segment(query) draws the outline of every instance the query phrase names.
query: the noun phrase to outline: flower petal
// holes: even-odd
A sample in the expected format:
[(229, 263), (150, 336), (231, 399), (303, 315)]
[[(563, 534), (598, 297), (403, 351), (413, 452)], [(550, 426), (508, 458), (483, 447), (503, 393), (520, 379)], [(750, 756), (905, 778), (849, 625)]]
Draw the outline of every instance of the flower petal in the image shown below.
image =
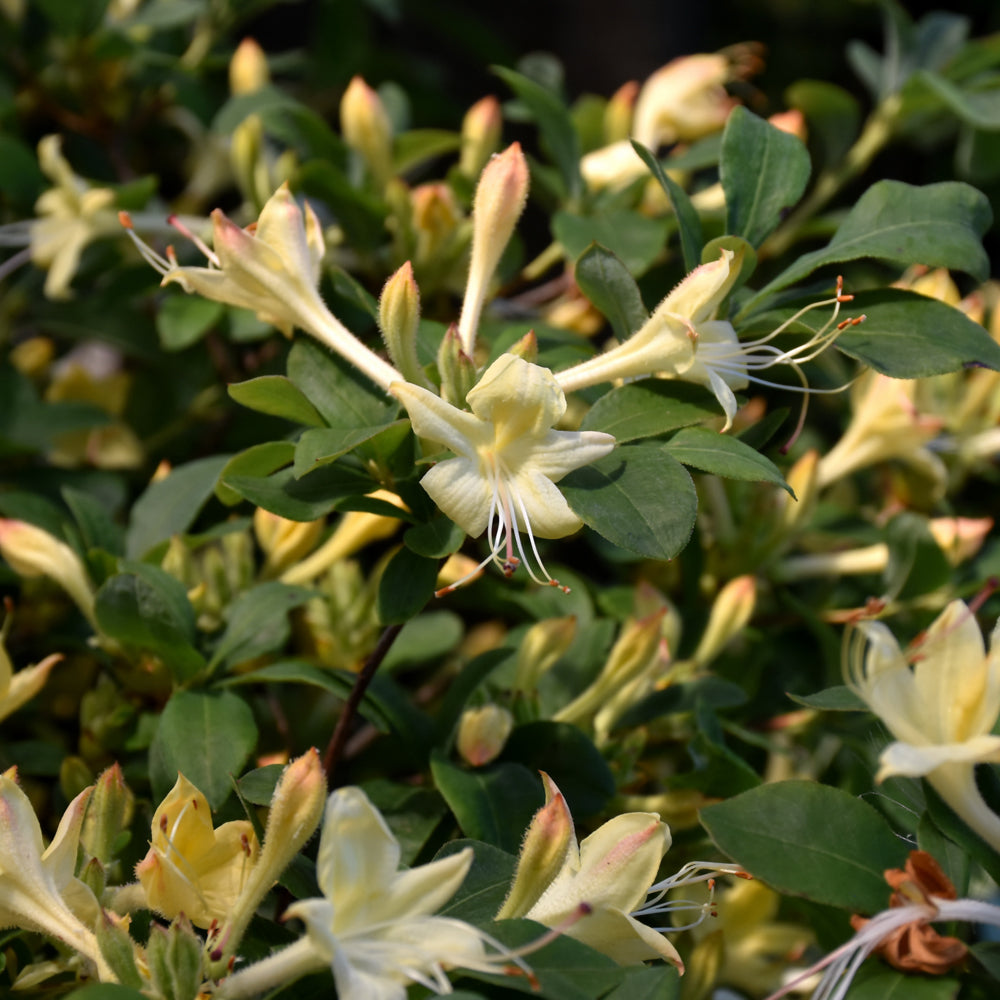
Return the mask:
[(582, 467), (603, 457), (612, 451), (616, 443), (612, 435), (596, 431), (575, 432), (551, 430), (531, 448), (525, 461), (525, 466), (555, 482), (571, 471)]
[(572, 510), (557, 486), (546, 476), (527, 468), (507, 480), (506, 484), (511, 495), (515, 515), (519, 529), (524, 533), (529, 528), (532, 535), (543, 538), (561, 538), (573, 533), (582, 527), (583, 522)]
[(927, 775), (944, 765), (956, 763), (1000, 763), (1000, 736), (982, 735), (961, 742), (940, 744), (922, 745), (900, 742), (891, 743), (880, 755), (880, 767), (875, 779), (880, 782), (893, 775), (914, 777)]
[(477, 537), (486, 529), (493, 496), (493, 488), (475, 463), (465, 458), (455, 458), (436, 464), (420, 480), (421, 485), (442, 512), (472, 537)]
[(683, 963), (673, 944), (659, 932), (617, 909), (605, 908), (593, 912), (574, 925), (571, 931), (573, 937), (607, 955), (622, 965), (633, 965), (649, 960), (661, 958), (682, 970)]
[(738, 256), (732, 250), (722, 249), (718, 260), (701, 265), (688, 274), (655, 309), (654, 315), (665, 313), (686, 317), (693, 326), (710, 319), (737, 279), (742, 262), (742, 254)]
[(488, 446), (492, 445), (492, 429), (484, 425), (482, 420), (471, 414), (458, 409), (428, 390), (407, 382), (394, 382), (388, 390), (407, 410), (415, 434), (443, 445), (461, 457), (478, 461), (477, 445)]

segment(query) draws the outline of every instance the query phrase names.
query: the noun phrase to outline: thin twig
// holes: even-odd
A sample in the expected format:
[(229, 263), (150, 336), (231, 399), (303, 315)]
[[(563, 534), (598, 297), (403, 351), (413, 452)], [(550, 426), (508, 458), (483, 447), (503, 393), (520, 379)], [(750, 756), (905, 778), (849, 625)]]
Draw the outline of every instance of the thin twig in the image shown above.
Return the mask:
[(375, 648), (358, 674), (333, 733), (324, 753), (323, 761), (324, 769), (331, 784), (334, 769), (340, 757), (348, 732), (361, 701), (378, 668), (389, 651), (402, 628), (403, 624), (395, 624), (387, 627), (381, 635)]

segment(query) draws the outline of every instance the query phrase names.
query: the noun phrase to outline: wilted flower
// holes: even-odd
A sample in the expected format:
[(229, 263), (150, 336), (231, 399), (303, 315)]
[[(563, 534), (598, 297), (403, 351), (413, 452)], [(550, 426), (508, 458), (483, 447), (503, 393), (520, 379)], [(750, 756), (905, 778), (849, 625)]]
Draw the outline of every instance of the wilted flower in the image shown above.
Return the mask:
[[(555, 584), (538, 554), (534, 536), (557, 539), (575, 531), (583, 524), (554, 484), (566, 474), (611, 452), (615, 439), (605, 433), (556, 431), (551, 429), (565, 411), (566, 399), (550, 371), (508, 353), (495, 360), (466, 398), (472, 413), (457, 409), (431, 392), (408, 383), (397, 382), (390, 391), (408, 411), (415, 434), (448, 447), (457, 456), (438, 463), (423, 476), (420, 483), (442, 511), (472, 537), (486, 530), (490, 553), (481, 565), (494, 561), (509, 577), (522, 562), (535, 582)], [(541, 577), (531, 568), (520, 537), (525, 533)]]
[(975, 783), (974, 768), (979, 762), (1000, 762), (1000, 737), (991, 733), (1000, 713), (1000, 626), (994, 629), (988, 654), (973, 612), (962, 601), (953, 601), (904, 653), (887, 627), (879, 622), (861, 621), (850, 639), (846, 660), (847, 682), (897, 739), (882, 752), (877, 781), (893, 776), (923, 776), (958, 816), (995, 848), (1000, 849), (1000, 818), (987, 807)]

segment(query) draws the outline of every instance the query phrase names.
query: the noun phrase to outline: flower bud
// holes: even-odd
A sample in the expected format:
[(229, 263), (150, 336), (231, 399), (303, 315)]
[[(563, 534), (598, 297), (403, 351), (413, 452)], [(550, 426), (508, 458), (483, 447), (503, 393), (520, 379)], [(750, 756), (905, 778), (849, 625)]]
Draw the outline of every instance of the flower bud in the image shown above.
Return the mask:
[(462, 341), (456, 326), (452, 324), (446, 332), (438, 351), (437, 364), (441, 382), (441, 398), (457, 407), (464, 406), (466, 398), (476, 383), (476, 365), (462, 347)]
[(818, 492), (817, 466), (819, 461), (819, 452), (813, 449), (801, 456), (788, 472), (787, 481), (795, 495), (795, 501), (783, 490), (780, 496), (782, 507), (780, 522), (783, 532), (789, 534), (808, 522), (814, 508)]
[(95, 929), (100, 951), (108, 967), (114, 973), (115, 981), (134, 990), (140, 989), (144, 984), (136, 963), (136, 953), (138, 946), (132, 939), (128, 929), (130, 918), (120, 916), (103, 909)]
[(202, 972), (202, 941), (195, 934), (189, 922), (181, 915), (167, 929), (157, 922), (152, 924), (146, 950), (146, 959), (152, 984), (158, 995), (166, 1000), (183, 1000), (200, 995), (200, 989), (204, 979)]
[(481, 313), (490, 282), (526, 203), (530, 177), (527, 162), (519, 144), (514, 143), (486, 165), (480, 177), (473, 204), (473, 238), (468, 280), (459, 323), (463, 351), (471, 355), (474, 346)]
[(536, 335), (534, 330), (530, 330), (509, 348), (507, 352), (532, 364), (536, 363), (538, 354), (538, 344)]
[(384, 188), (393, 175), (392, 156), (392, 125), (385, 107), (377, 93), (359, 76), (354, 76), (343, 94), (340, 106), (341, 127), (344, 140), (348, 145), (362, 156), (380, 189)]
[(499, 101), (494, 96), (487, 96), (476, 102), (467, 112), (463, 119), (461, 130), (461, 147), (459, 163), (459, 170), (465, 177), (472, 178), (478, 176), (498, 147), (502, 128), (502, 114)]
[(523, 917), (539, 899), (561, 870), (575, 838), (572, 816), (561, 792), (545, 772), (541, 772), (545, 793), (545, 804), (535, 814), (526, 832), (520, 851), (515, 877), (510, 890), (496, 919), (509, 919)]
[(10, 349), (9, 354), (10, 363), (22, 374), (30, 378), (37, 378), (44, 374), (48, 369), (54, 357), (55, 347), (51, 339), (43, 336), (33, 336)]
[(719, 655), (728, 642), (741, 632), (749, 621), (754, 611), (756, 596), (756, 583), (753, 575), (745, 575), (728, 582), (719, 592), (711, 610), (708, 623), (693, 657), (694, 661), (703, 668)]
[(26, 522), (12, 519), (0, 519), (0, 553), (14, 571), (24, 578), (47, 576), (64, 589), (96, 629), (93, 589), (81, 559), (69, 546), (42, 529)]
[(956, 566), (962, 562), (973, 557), (981, 548), (993, 525), (993, 518), (940, 517), (929, 520), (929, 527), (937, 545), (941, 548), (951, 565)]
[(636, 81), (629, 81), (618, 88), (609, 100), (605, 108), (603, 118), (603, 137), (606, 144), (616, 143), (627, 139), (631, 130), (635, 104), (640, 90), (640, 84)]
[(134, 806), (134, 797), (124, 780), (120, 765), (116, 762), (99, 776), (89, 802), (81, 831), (81, 842), (86, 852), (106, 865), (114, 859), (119, 839), (131, 822)]
[(253, 528), (256, 539), (266, 556), (263, 575), (267, 577), (278, 576), (283, 571), (297, 563), (313, 550), (324, 529), (324, 521), (320, 519), (308, 522), (292, 521), (259, 507), (253, 514)]
[(236, 96), (253, 93), (269, 84), (270, 77), (266, 55), (258, 43), (251, 37), (246, 37), (238, 45), (229, 63), (229, 82), (231, 95)]
[(516, 668), (511, 690), (526, 695), (531, 695), (535, 690), (539, 680), (567, 651), (575, 639), (577, 628), (577, 618), (571, 615), (566, 617), (546, 619), (532, 625), (525, 634), (518, 649)]
[(805, 117), (799, 109), (791, 109), (773, 115), (768, 118), (769, 123), (780, 130), (793, 135), (805, 143), (808, 137)]
[(461, 715), (456, 743), (459, 754), (466, 762), (474, 767), (479, 767), (490, 763), (501, 753), (513, 727), (513, 717), (509, 711), (501, 706), (490, 704), (476, 708), (468, 709)]
[(417, 351), (417, 337), (420, 319), (420, 299), (419, 290), (413, 275), (412, 266), (408, 260), (388, 280), (383, 288), (379, 301), (378, 325), (391, 360), (408, 381), (429, 389), (433, 388), (418, 360)]

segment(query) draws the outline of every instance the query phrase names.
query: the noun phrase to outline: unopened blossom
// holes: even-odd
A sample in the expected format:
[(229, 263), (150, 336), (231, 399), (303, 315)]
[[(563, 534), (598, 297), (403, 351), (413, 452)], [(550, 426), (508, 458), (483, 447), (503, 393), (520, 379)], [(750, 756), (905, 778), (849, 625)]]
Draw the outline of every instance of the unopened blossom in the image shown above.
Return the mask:
[(340, 105), (341, 130), (346, 143), (362, 157), (379, 187), (383, 189), (393, 175), (392, 159), (393, 127), (387, 110), (379, 95), (357, 74), (350, 81), (342, 97)]
[(172, 920), (182, 913), (195, 925), (204, 928), (224, 920), (239, 896), (257, 858), (259, 846), (251, 824), (245, 820), (234, 820), (214, 829), (209, 804), (203, 793), (181, 774), (174, 786), (153, 815), (150, 850), (136, 868), (136, 874), (143, 888), (148, 906)]
[(497, 919), (520, 917), (535, 920), (551, 928), (567, 924), (584, 903), (588, 914), (566, 928), (564, 932), (625, 965), (661, 957), (683, 971), (683, 963), (673, 945), (664, 936), (633, 917), (630, 913), (643, 903), (671, 841), (669, 829), (654, 813), (630, 813), (616, 816), (578, 844), (571, 814), (561, 792), (551, 779), (543, 773), (546, 802), (532, 820), (523, 843), (513, 884)]
[(881, 754), (877, 781), (893, 776), (924, 777), (959, 817), (996, 849), (1000, 849), (1000, 818), (987, 806), (976, 785), (974, 770), (977, 763), (1000, 762), (1000, 736), (992, 734), (1000, 712), (1000, 626), (994, 628), (988, 653), (973, 612), (962, 601), (953, 601), (904, 652), (885, 624), (868, 621), (858, 622), (846, 658), (847, 682), (896, 738)]
[(953, 937), (939, 935), (930, 924), (938, 922), (964, 921), (1000, 928), (1000, 906), (973, 899), (961, 899), (934, 859), (924, 851), (911, 851), (904, 869), (889, 869), (884, 873), (891, 890), (889, 907), (869, 919), (851, 918), (856, 931), (851, 939), (769, 996), (766, 1000), (778, 1000), (799, 988), (822, 971), (823, 975), (811, 996), (811, 1000), (844, 1000), (861, 965), (873, 953), (877, 952), (892, 965), (904, 971), (940, 976), (965, 960), (967, 949), (963, 942)]
[(253, 311), (288, 335), (298, 326), (344, 357), (383, 389), (400, 377), (400, 373), (358, 341), (330, 312), (317, 291), (325, 245), (319, 220), (307, 202), (301, 209), (285, 183), (266, 202), (255, 225), (243, 230), (218, 209), (212, 212), (214, 250), (210, 249), (181, 226), (180, 231), (191, 238), (208, 259), (208, 267), (180, 266), (171, 248), (163, 258), (136, 236), (127, 214), (120, 217), (144, 259), (163, 276), (162, 284), (178, 283), (187, 292)]
[[(842, 303), (851, 300), (838, 288), (835, 298), (809, 305), (763, 337), (741, 343), (730, 321), (715, 317), (739, 276), (743, 255), (723, 248), (718, 260), (701, 265), (685, 277), (661, 303), (638, 331), (611, 350), (556, 374), (556, 380), (564, 392), (573, 392), (602, 382), (651, 376), (679, 379), (704, 385), (716, 396), (726, 416), (725, 430), (730, 427), (738, 406), (734, 392), (752, 383), (774, 385), (755, 373), (779, 365), (788, 365), (801, 375), (799, 366), (818, 355), (835, 339), (843, 325), (835, 323)], [(830, 320), (803, 343), (784, 352), (770, 342), (793, 325), (805, 312), (827, 305), (835, 306)]]
[(491, 961), (484, 944), (489, 940), (480, 931), (463, 921), (432, 915), (451, 899), (465, 878), (474, 857), (471, 848), (407, 870), (400, 870), (401, 849), (382, 816), (360, 788), (346, 787), (334, 791), (327, 800), (315, 871), (323, 897), (296, 901), (286, 911), (286, 917), (301, 919), (307, 926), (307, 937), (222, 981), (214, 996), (222, 1000), (253, 997), (307, 974), (328, 969), (333, 973), (338, 1000), (405, 1000), (407, 984), (417, 983), (439, 994), (452, 991), (445, 971), (456, 966), (498, 972), (498, 961)]
[[(482, 565), (492, 561), (509, 576), (522, 562), (537, 582), (556, 583), (542, 565), (534, 537), (559, 538), (575, 532), (582, 524), (555, 484), (566, 474), (610, 453), (615, 444), (613, 436), (598, 432), (570, 432), (551, 429), (566, 410), (566, 399), (551, 371), (507, 353), (492, 364), (466, 398), (472, 413), (456, 408), (428, 390), (400, 381), (389, 389), (408, 411), (415, 434), (450, 449), (456, 456), (437, 463), (422, 477), (421, 484), (440, 509), (472, 537), (486, 531), (490, 553)], [(538, 572), (532, 568), (521, 537), (525, 535)]]

